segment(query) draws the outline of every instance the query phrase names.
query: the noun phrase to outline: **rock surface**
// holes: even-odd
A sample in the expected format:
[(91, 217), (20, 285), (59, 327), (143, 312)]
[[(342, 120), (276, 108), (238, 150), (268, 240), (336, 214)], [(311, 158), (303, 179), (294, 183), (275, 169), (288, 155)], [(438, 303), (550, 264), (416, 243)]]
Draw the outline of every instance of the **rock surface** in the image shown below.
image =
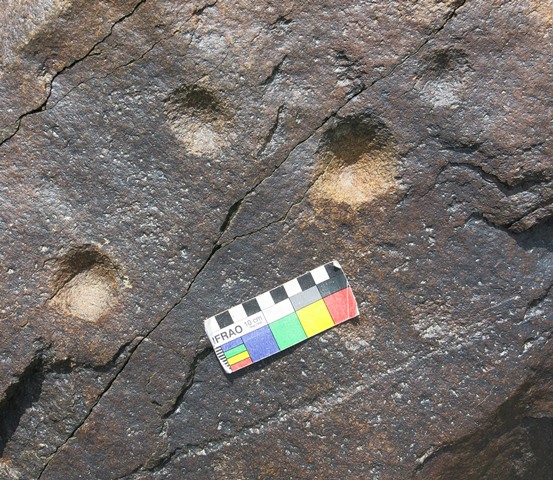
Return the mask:
[[(0, 479), (204, 479), (208, 478), (549, 479), (553, 466), (553, 347), (553, 2), (549, 0), (408, 0), (336, 2), (175, 1), (7, 0), (0, 13), (2, 40), (0, 81), (0, 320)], [(341, 261), (360, 303), (360, 317), (240, 373), (225, 376), (203, 333), (203, 319), (334, 258)]]

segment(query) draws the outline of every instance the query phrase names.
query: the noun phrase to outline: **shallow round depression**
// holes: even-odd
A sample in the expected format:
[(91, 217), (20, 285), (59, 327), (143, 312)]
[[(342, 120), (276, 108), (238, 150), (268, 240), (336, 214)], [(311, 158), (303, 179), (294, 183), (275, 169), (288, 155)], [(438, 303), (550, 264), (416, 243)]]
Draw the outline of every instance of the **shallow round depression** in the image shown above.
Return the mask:
[(121, 282), (116, 267), (107, 256), (92, 246), (84, 246), (72, 250), (59, 261), (59, 266), (55, 282), (55, 292), (51, 300), (52, 304), (62, 313), (71, 315), (87, 321), (95, 322), (99, 320), (117, 303), (118, 295), (121, 286)]
[(326, 199), (331, 201), (356, 207), (369, 202), (397, 188), (399, 157), (394, 148), (391, 136), (383, 124), (365, 119), (350, 119), (342, 122), (326, 134), (321, 146), (320, 152), (324, 169), (313, 189), (314, 196), (318, 199)]

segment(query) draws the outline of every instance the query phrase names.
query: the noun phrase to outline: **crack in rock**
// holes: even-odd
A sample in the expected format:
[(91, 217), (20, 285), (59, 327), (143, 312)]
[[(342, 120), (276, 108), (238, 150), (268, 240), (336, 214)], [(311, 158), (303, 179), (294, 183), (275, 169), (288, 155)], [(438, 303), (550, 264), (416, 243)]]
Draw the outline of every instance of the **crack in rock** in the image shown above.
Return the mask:
[[(457, 4), (446, 17), (445, 21), (435, 30), (412, 52), (408, 54), (389, 70), (389, 72), (378, 78), (351, 96), (340, 106), (323, 119), (321, 123), (305, 138), (294, 145), (282, 161), (276, 165), (268, 175), (264, 177), (250, 188), (240, 199), (234, 203), (238, 205), (233, 213), (232, 218), (236, 218), (244, 201), (251, 195), (267, 180), (285, 163), (296, 149), (308, 141), (323, 128), (330, 120), (338, 115), (340, 111), (346, 107), (364, 92), (378, 83), (391, 76), (399, 68), (411, 58), (417, 55), (436, 35), (443, 30), (452, 18), (456, 15), (458, 10), (465, 5), (467, 0), (460, 0)], [(231, 225), (233, 219), (230, 219), (227, 226)], [(274, 123), (272, 128), (276, 129)]]
[[(376, 79), (369, 85), (361, 89), (338, 108), (325, 117), (311, 133), (292, 147), (282, 161), (275, 166), (270, 173), (255, 184), (237, 201), (231, 205), (220, 228), (219, 235), (206, 259), (194, 275), (184, 293), (137, 343), (130, 351), (126, 359), (102, 392), (87, 414), (63, 443), (58, 448), (45, 465), (38, 478), (41, 478), (52, 460), (75, 435), (93, 413), (95, 408), (117, 380), (128, 364), (139, 347), (161, 324), (168, 316), (185, 298), (199, 277), (221, 246), (220, 241), (225, 232), (230, 228), (232, 221), (237, 215), (244, 200), (253, 193), (259, 186), (273, 175), (283, 163), (287, 161), (294, 151), (303, 144), (308, 141), (346, 106), (369, 88), (390, 76), (408, 60), (419, 53), (447, 24), (456, 14), (458, 9), (464, 5), (466, 1), (461, 1), (450, 13), (442, 24), (429, 35), (414, 51), (408, 54), (386, 74)], [(136, 12), (139, 7), (147, 1), (141, 0), (130, 13), (121, 18), (113, 24), (108, 35), (93, 45), (86, 55), (76, 60), (55, 74), (50, 83), (50, 90), (44, 102), (38, 108), (24, 114), (19, 118), (16, 132), (3, 141), (0, 145), (16, 135), (24, 117), (44, 110), (50, 97), (54, 80), (60, 75), (88, 57), (103, 42), (112, 34), (114, 27)], [(197, 353), (191, 365), (187, 379), (169, 414), (177, 409), (194, 382), (195, 372), (202, 360), (209, 355), (211, 348), (207, 347)], [(308, 188), (300, 200), (289, 207), (282, 219), (286, 219), (292, 208), (304, 199), (312, 185), (318, 178), (317, 176), (314, 181)], [(217, 2), (205, 6), (197, 11), (198, 16), (207, 8), (214, 6)], [(236, 237), (233, 241), (242, 237)]]
[(82, 57), (76, 59), (53, 74), (48, 87), (48, 92), (42, 103), (33, 109), (20, 115), (16, 121), (11, 125), (15, 125), (15, 131), (0, 142), (0, 147), (15, 136), (19, 132), (23, 119), (31, 115), (45, 111), (53, 89), (54, 81), (60, 76), (93, 54), (97, 47), (106, 41), (113, 33), (115, 27), (133, 15), (147, 0), (140, 0), (129, 13), (121, 17), (111, 25), (109, 32), (102, 38), (95, 43), (93, 45)]

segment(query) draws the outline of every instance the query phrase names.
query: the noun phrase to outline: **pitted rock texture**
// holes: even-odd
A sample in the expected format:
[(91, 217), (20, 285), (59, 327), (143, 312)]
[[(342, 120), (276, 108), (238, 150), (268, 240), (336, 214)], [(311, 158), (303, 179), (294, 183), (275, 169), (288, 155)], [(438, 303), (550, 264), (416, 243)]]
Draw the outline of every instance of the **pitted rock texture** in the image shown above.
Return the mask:
[[(551, 479), (553, 388), (551, 369), (553, 318), (553, 1), (467, 0), (300, 2), (135, 0), (6, 2), (1, 10), (0, 131), (0, 479), (359, 479)], [(234, 375), (225, 376), (203, 332), (203, 319), (332, 259), (342, 262), (360, 305), (360, 317)]]

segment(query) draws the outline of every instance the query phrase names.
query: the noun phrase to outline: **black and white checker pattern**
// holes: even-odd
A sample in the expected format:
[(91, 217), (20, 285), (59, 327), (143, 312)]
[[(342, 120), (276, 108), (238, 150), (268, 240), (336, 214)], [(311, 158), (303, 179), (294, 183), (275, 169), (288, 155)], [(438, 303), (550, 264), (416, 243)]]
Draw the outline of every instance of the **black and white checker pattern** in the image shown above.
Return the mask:
[(348, 282), (338, 261), (333, 261), (310, 271), (273, 289), (210, 318), (206, 322), (215, 321), (219, 328), (222, 329), (262, 311), (268, 323), (281, 318), (323, 298), (347, 287)]

